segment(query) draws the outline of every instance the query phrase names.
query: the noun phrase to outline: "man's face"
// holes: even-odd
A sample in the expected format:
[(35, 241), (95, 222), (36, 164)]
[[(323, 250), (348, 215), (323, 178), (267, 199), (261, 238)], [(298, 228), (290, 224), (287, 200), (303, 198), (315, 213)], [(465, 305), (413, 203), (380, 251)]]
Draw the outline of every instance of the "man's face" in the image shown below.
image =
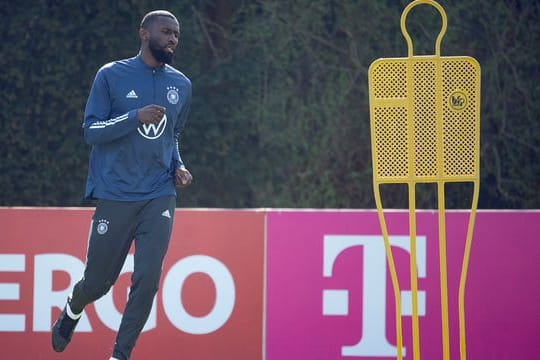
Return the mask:
[(149, 27), (149, 40), (148, 47), (153, 57), (159, 62), (168, 64), (172, 63), (172, 59), (179, 40), (179, 25), (177, 21), (169, 17), (159, 16)]

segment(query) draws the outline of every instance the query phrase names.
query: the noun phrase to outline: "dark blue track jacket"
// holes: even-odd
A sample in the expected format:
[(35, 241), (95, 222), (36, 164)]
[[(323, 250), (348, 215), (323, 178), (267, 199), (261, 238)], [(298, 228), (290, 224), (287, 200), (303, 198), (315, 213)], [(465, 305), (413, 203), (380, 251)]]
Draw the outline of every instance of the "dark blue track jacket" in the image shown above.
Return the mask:
[[(176, 194), (173, 178), (175, 169), (183, 165), (178, 148), (178, 137), (185, 124), (191, 100), (191, 82), (184, 74), (168, 65), (157, 68), (151, 68), (143, 62), (139, 54), (135, 57), (106, 64), (97, 72), (86, 106), (83, 125), (85, 141), (92, 146), (90, 157), (85, 197), (92, 198), (125, 201), (138, 201)], [(158, 125), (141, 124), (137, 119), (137, 109), (150, 104), (156, 104), (166, 108), (166, 114)]]

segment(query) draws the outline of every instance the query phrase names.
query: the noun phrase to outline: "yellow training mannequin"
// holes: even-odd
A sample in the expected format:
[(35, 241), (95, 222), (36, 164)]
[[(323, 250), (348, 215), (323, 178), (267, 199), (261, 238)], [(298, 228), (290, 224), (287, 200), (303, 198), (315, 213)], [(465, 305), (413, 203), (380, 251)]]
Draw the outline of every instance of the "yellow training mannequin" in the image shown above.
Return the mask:
[[(459, 308), (460, 346), (461, 359), (466, 359), (464, 300), (464, 292), (479, 191), (480, 109), (480, 66), (474, 58), (463, 56), (440, 56), (440, 44), (448, 26), (445, 10), (435, 0), (415, 0), (404, 9), (401, 18), (401, 30), (408, 45), (408, 56), (403, 58), (381, 58), (373, 62), (369, 69), (369, 87), (374, 193), (392, 281), (396, 306), (396, 331), (398, 359), (402, 360), (402, 338), (400, 290), (384, 217), (380, 193), (380, 184), (407, 184), (409, 199), (410, 265), (412, 308), (413, 359), (420, 360), (420, 346), (418, 316), (416, 257), (416, 216), (415, 192), (417, 183), (436, 183), (438, 191), (439, 245), (443, 359), (450, 359), (449, 339), (445, 215), (445, 182), (473, 182), (473, 194), (459, 288)], [(405, 21), (410, 10), (421, 3), (436, 7), (442, 18), (442, 28), (436, 40), (434, 56), (414, 56), (412, 41), (407, 31)]]

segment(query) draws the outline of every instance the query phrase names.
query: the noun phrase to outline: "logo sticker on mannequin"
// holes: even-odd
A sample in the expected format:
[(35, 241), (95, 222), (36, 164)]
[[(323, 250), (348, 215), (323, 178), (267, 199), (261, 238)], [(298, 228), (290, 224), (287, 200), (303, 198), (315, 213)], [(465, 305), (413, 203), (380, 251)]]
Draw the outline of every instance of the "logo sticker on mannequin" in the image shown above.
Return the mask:
[(174, 86), (168, 86), (167, 89), (168, 90), (167, 95), (167, 100), (172, 104), (177, 104), (179, 100), (179, 95), (178, 90), (179, 89)]
[(159, 138), (163, 133), (167, 123), (167, 118), (166, 113), (161, 120), (157, 125), (155, 124), (141, 124), (137, 129), (141, 136), (142, 136), (147, 139), (153, 140)]
[(468, 97), (466, 93), (462, 91), (458, 90), (457, 90), (452, 93), (448, 99), (448, 102), (451, 109), (456, 111), (460, 111), (466, 108), (468, 104)]

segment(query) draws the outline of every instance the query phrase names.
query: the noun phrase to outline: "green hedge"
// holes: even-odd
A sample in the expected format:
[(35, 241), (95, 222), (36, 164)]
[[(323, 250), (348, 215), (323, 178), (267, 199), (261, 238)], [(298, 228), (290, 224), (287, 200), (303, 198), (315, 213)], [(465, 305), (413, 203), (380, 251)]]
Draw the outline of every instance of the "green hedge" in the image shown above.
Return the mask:
[[(180, 192), (179, 206), (197, 207), (290, 207), (373, 208), (367, 84), (367, 68), (376, 57), (405, 56), (407, 50), (399, 28), (399, 18), (406, 1), (383, 0), (209, 1), (39, 1), (21, 0), (4, 4), (0, 10), (3, 39), (1, 44), (0, 205), (46, 205), (63, 206), (92, 205), (83, 198), (89, 148), (83, 141), (81, 125), (86, 98), (97, 69), (106, 62), (135, 55), (138, 49), (137, 27), (144, 13), (155, 8), (168, 8), (181, 19), (182, 36), (176, 66), (193, 80), (193, 106), (181, 144), (183, 157), (195, 178), (193, 186)], [(540, 175), (539, 76), (540, 4), (535, 1), (510, 1), (456, 0), (441, 2), (448, 14), (449, 27), (442, 46), (442, 55), (468, 55), (477, 58), (482, 66), (481, 208), (540, 208)], [(441, 24), (437, 13), (425, 5), (410, 12), (408, 26), (420, 54), (433, 53), (434, 38)], [(470, 186), (449, 188), (449, 207), (467, 207), (470, 201)], [(406, 193), (401, 187), (384, 190), (388, 206), (406, 206)], [(419, 206), (434, 206), (434, 188), (427, 185), (420, 194)]]

